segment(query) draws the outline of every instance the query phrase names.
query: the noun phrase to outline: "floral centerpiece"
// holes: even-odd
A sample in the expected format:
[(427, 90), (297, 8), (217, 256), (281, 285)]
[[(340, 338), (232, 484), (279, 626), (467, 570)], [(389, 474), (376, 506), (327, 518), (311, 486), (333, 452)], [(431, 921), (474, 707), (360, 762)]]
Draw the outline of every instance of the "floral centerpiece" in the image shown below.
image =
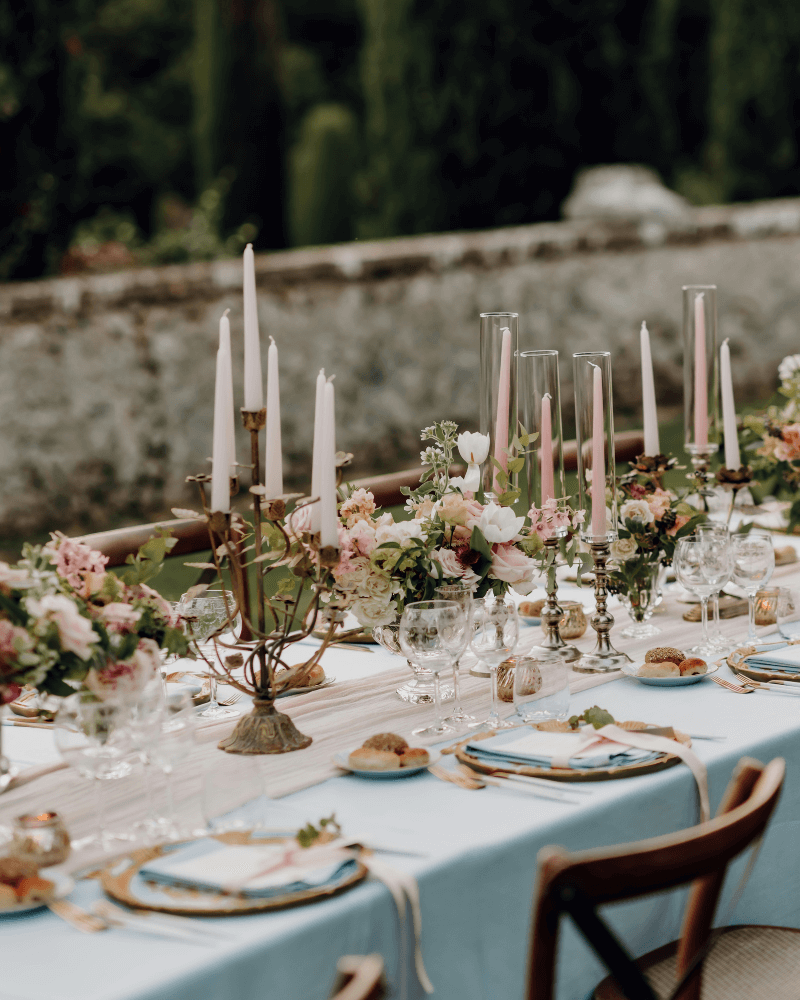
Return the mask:
[(670, 564), (679, 539), (692, 533), (696, 525), (707, 517), (671, 490), (665, 489), (634, 467), (632, 472), (618, 480), (618, 493), (622, 501), (618, 509), (617, 540), (610, 546), (609, 590), (619, 596), (635, 623), (622, 634), (629, 637), (639, 638), (658, 633), (659, 629), (647, 623), (658, 601), (662, 568)]
[(22, 558), (13, 566), (0, 562), (0, 705), (17, 699), (26, 684), (52, 695), (67, 696), (81, 689), (102, 700), (125, 686), (136, 684), (159, 669), (161, 648), (184, 656), (188, 641), (170, 604), (144, 582), (155, 574), (175, 541), (162, 535), (147, 541), (136, 557), (129, 557), (130, 566), (120, 577), (106, 570), (107, 557), (78, 541), (55, 532), (46, 546), (25, 545)]
[[(530, 593), (539, 564), (532, 556), (542, 548), (541, 535), (525, 526), (526, 516), (517, 514), (510, 504), (520, 495), (513, 490), (505, 491), (498, 502), (478, 499), (480, 476), (475, 474), (488, 452), (489, 436), (458, 432), (458, 424), (445, 420), (422, 430), (422, 440), (432, 442), (420, 453), (424, 470), (419, 488), (406, 491), (408, 520), (395, 520), (391, 512), (377, 510), (373, 495), (362, 488), (348, 494), (340, 507), (339, 560), (333, 572), (335, 584), (331, 603), (338, 608), (351, 610), (363, 626), (389, 625), (398, 619), (406, 603), (434, 598), (436, 588), (444, 584), (462, 583), (472, 588), (477, 598), (492, 592), (499, 595), (511, 588), (521, 594)], [(469, 466), (465, 477), (449, 477), (456, 447)]]
[(791, 501), (788, 529), (791, 533), (800, 522), (800, 501), (797, 497), (800, 489), (800, 354), (784, 357), (778, 368), (780, 383), (778, 391), (787, 401), (781, 405), (771, 405), (763, 413), (744, 415), (740, 441), (747, 454), (752, 480), (760, 485), (756, 488), (751, 487), (758, 500), (767, 495)]

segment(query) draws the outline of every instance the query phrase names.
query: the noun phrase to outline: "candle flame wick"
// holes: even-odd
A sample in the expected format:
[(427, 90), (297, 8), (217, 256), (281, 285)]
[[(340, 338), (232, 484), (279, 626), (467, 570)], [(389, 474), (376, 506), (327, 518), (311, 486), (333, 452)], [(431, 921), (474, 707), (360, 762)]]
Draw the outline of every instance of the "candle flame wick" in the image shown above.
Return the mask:
[(275, 345), (275, 342), (274, 337), (270, 336), (270, 341), (271, 345)]
[(542, 398), (545, 399), (552, 399), (552, 397), (550, 393), (548, 392), (544, 394)]
[(722, 346), (727, 345), (729, 342), (729, 338), (727, 337), (723, 340), (722, 345)]
[(646, 321), (643, 321), (641, 325), (640, 332), (641, 333), (649, 333), (646, 323)]
[(228, 308), (224, 311), (223, 316), (223, 317), (227, 317), (228, 316), (230, 312), (230, 308)]
[(336, 376), (335, 374), (334, 374), (326, 378), (328, 383), (332, 383)]

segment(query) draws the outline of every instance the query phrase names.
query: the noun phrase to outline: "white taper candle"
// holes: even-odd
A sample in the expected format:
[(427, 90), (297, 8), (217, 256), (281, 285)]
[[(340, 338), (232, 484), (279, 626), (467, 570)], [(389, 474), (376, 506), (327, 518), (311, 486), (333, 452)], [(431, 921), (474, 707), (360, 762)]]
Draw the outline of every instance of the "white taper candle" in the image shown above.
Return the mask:
[(274, 339), (270, 336), (270, 345), (268, 353), (267, 400), (266, 431), (265, 477), (266, 496), (277, 496), (283, 494), (281, 423), (278, 356), (278, 350)]
[(244, 251), (243, 259), (244, 339), (244, 409), (248, 411), (260, 411), (263, 407), (263, 384), (255, 280), (254, 257), (252, 244), (248, 244)]

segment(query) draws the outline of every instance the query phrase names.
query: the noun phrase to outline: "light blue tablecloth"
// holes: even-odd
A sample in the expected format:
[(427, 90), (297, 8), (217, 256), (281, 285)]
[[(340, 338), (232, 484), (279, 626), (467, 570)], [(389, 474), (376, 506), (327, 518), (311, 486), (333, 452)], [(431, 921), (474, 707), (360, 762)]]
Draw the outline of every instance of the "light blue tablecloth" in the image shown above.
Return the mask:
[[(690, 770), (679, 766), (647, 777), (580, 785), (592, 793), (575, 806), (542, 800), (501, 788), (469, 793), (426, 774), (398, 781), (369, 781), (350, 776), (337, 778), (283, 800), (311, 821), (335, 811), (343, 826), (429, 855), (423, 858), (381, 855), (395, 866), (415, 873), (421, 890), (424, 959), (439, 1000), (517, 1000), (522, 997), (537, 851), (546, 844), (559, 843), (571, 849), (608, 845), (676, 830), (697, 821), (697, 797)], [(208, 922), (233, 938), (208, 948), (148, 937), (125, 931), (83, 936), (46, 912), (0, 922), (0, 1000), (324, 1000), (330, 990), (336, 961), (342, 954), (381, 952), (397, 996), (423, 997), (412, 970), (409, 942), (401, 960), (396, 910), (385, 886), (369, 881), (330, 901), (271, 914)], [(653, 688), (625, 679), (573, 696), (572, 710), (599, 703), (620, 719), (641, 719), (696, 732), (729, 734), (725, 743), (695, 742), (695, 750), (708, 766), (712, 809), (716, 807), (737, 760), (746, 753), (766, 761), (779, 754), (788, 760), (787, 783), (756, 868), (732, 921), (800, 926), (800, 874), (793, 861), (800, 824), (800, 699), (775, 694), (733, 695), (707, 680), (692, 687)], [(649, 950), (677, 936), (683, 900), (676, 893), (613, 909), (613, 921), (633, 953)], [(559, 952), (558, 1000), (580, 998), (605, 974), (581, 940), (565, 925)], [(81, 906), (101, 895), (96, 883), (83, 882), (72, 897)], [(729, 875), (728, 893), (741, 867), (741, 861)]]

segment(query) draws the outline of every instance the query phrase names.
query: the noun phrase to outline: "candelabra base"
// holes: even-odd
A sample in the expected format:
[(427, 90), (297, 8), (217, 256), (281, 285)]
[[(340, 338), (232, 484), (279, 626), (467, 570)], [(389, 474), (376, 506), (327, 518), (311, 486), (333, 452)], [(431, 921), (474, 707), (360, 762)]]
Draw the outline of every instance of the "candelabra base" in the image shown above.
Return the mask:
[(536, 657), (558, 656), (567, 663), (572, 663), (578, 660), (582, 655), (579, 649), (560, 640), (560, 645), (550, 644), (546, 641), (532, 647), (524, 653), (525, 656)]
[(610, 642), (609, 634), (615, 618), (608, 611), (606, 606), (607, 596), (607, 563), (610, 553), (609, 540), (597, 541), (589, 539), (595, 572), (595, 591), (596, 611), (589, 620), (597, 635), (597, 643), (593, 650), (585, 654), (572, 666), (575, 671), (589, 673), (604, 673), (618, 670), (625, 662), (632, 662), (629, 656), (616, 650)]
[(252, 713), (241, 718), (230, 735), (219, 742), (218, 747), (226, 752), (248, 755), (277, 754), (305, 748), (312, 743), (312, 738), (301, 733), (290, 718), (277, 710), (272, 700), (255, 699)]

